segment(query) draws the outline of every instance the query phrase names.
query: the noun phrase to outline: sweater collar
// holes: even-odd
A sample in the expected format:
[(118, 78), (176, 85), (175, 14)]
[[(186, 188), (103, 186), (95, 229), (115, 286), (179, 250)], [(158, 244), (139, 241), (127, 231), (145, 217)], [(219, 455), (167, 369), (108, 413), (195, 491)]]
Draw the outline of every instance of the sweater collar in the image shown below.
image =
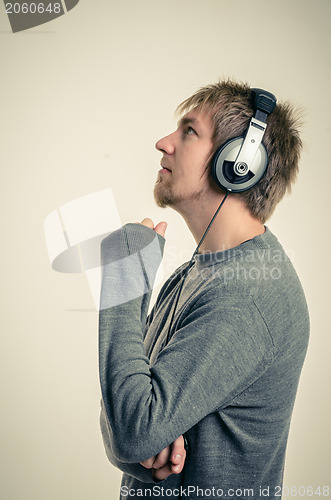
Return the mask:
[(194, 257), (195, 264), (199, 267), (204, 267), (209, 265), (213, 265), (216, 263), (220, 263), (228, 260), (239, 254), (249, 251), (255, 251), (259, 249), (266, 249), (270, 247), (273, 239), (274, 241), (276, 238), (272, 233), (266, 225), (264, 233), (244, 242), (237, 246), (224, 251), (210, 252), (198, 254)]

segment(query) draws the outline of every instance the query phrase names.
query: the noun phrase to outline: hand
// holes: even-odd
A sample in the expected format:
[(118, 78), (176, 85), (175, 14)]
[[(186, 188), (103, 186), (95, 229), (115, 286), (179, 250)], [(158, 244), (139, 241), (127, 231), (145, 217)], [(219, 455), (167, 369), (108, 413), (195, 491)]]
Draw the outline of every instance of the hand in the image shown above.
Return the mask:
[(154, 479), (160, 480), (160, 481), (165, 479), (173, 473), (177, 474), (181, 472), (184, 466), (185, 461), (186, 457), (186, 452), (184, 444), (184, 440), (183, 436), (180, 436), (170, 445), (165, 448), (157, 455), (141, 463), (145, 467), (152, 470), (153, 475)]
[(163, 237), (165, 237), (165, 232), (167, 227), (167, 223), (164, 221), (162, 221), (159, 223), (154, 227), (154, 225), (153, 221), (149, 218), (144, 218), (140, 224), (144, 225), (154, 230), (155, 232)]

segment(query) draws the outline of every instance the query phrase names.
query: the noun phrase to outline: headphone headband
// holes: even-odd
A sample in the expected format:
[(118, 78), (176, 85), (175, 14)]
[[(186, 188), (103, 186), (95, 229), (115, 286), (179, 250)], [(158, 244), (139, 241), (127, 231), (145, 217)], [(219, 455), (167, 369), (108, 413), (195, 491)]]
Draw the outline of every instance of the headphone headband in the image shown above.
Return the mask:
[(255, 112), (260, 111), (267, 115), (271, 114), (275, 108), (277, 100), (275, 96), (269, 92), (258, 88), (252, 88), (251, 90), (254, 98), (254, 104), (253, 104)]

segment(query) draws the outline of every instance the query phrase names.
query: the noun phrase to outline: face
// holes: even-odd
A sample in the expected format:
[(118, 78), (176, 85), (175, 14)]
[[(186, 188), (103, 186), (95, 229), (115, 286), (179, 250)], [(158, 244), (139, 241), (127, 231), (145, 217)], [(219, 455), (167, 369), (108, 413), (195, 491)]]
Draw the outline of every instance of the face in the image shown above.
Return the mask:
[(209, 183), (209, 174), (206, 168), (212, 149), (213, 126), (209, 114), (192, 110), (181, 118), (176, 131), (158, 141), (155, 146), (163, 155), (161, 161), (161, 166), (154, 189), (154, 196), (157, 204), (161, 207), (170, 206), (180, 211), (185, 208), (189, 208), (192, 204), (208, 193)]

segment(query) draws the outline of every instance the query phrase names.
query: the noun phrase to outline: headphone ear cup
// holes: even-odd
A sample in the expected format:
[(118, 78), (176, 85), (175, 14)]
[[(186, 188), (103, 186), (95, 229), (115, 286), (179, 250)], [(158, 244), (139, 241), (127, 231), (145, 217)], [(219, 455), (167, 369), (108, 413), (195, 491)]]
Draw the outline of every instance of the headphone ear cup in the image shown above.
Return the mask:
[(212, 177), (218, 186), (224, 190), (234, 192), (242, 192), (248, 190), (258, 183), (265, 173), (268, 161), (267, 152), (263, 144), (260, 144), (253, 162), (248, 172), (243, 176), (236, 174), (233, 168), (237, 157), (244, 141), (244, 137), (236, 137), (236, 138), (229, 140), (216, 151), (212, 159), (211, 170)]

